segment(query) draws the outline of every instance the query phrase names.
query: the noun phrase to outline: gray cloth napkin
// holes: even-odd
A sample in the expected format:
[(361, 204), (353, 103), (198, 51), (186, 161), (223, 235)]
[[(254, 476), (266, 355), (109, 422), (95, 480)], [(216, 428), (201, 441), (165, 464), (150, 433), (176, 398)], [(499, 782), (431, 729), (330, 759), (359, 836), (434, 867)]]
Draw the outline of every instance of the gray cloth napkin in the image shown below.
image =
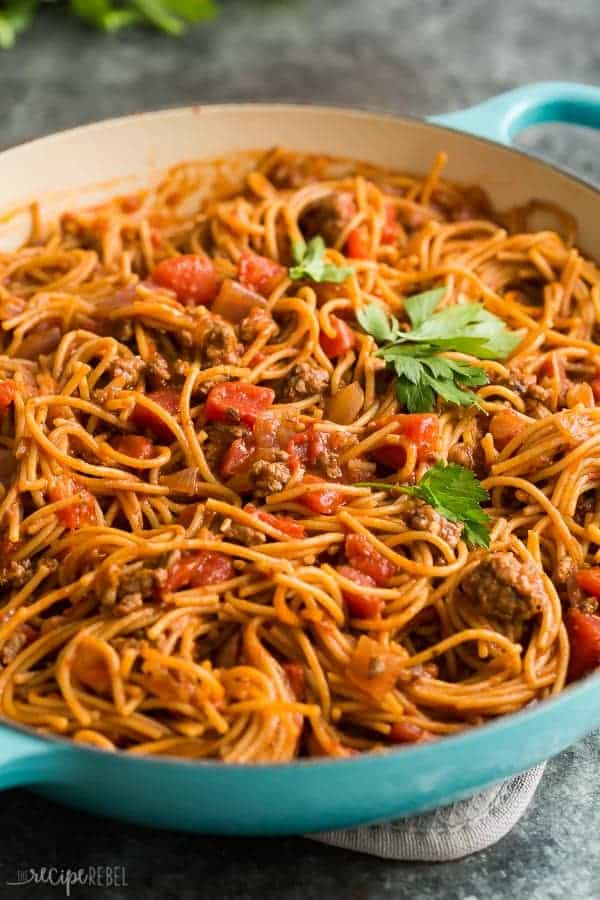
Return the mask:
[(545, 768), (545, 763), (474, 796), (428, 813), (375, 825), (326, 832), (310, 835), (312, 839), (343, 848), (399, 861), (416, 861), (443, 862), (458, 859), (489, 847), (507, 834), (522, 816), (532, 800)]

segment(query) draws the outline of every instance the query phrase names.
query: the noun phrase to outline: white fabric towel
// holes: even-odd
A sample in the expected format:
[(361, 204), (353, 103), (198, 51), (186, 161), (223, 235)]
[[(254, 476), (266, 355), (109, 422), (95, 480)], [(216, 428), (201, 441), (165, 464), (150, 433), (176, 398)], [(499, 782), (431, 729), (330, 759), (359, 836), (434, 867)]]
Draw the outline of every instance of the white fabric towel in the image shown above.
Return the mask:
[(532, 800), (545, 768), (543, 764), (467, 799), (428, 813), (375, 825), (333, 831), (310, 835), (312, 839), (343, 848), (399, 861), (417, 861), (440, 862), (455, 860), (489, 847), (507, 834), (522, 816)]

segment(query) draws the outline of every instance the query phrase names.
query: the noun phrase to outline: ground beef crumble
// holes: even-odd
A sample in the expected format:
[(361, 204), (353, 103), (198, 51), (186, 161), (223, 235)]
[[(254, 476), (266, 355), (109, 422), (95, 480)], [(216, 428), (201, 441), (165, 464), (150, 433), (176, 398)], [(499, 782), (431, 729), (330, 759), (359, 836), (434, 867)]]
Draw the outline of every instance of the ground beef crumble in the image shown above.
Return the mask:
[(322, 237), (326, 245), (332, 247), (336, 244), (340, 236), (356, 213), (356, 206), (351, 193), (343, 191), (328, 195), (319, 199), (307, 206), (300, 216), (299, 224), (304, 236), (309, 239), (318, 235)]
[(233, 326), (216, 316), (211, 316), (200, 323), (195, 336), (195, 342), (199, 352), (199, 360), (202, 368), (210, 368), (225, 365), (233, 365), (238, 362), (242, 352), (242, 348), (239, 343)]
[(251, 466), (249, 472), (249, 477), (255, 492), (259, 496), (266, 496), (283, 490), (291, 478), (291, 470), (284, 460), (288, 459), (288, 454), (278, 450), (273, 461), (261, 459), (255, 461)]
[(322, 394), (327, 388), (329, 384), (329, 373), (316, 365), (308, 363), (298, 363), (292, 370), (282, 389), (282, 400), (289, 402), (294, 402), (316, 394)]
[(489, 553), (479, 564), (466, 575), (462, 582), (463, 591), (470, 604), (481, 614), (500, 620), (522, 622), (531, 618), (541, 610), (546, 598), (546, 593), (541, 575), (532, 561), (522, 561), (511, 551)]
[(450, 547), (455, 548), (460, 540), (463, 528), (462, 524), (450, 521), (436, 511), (432, 506), (417, 498), (410, 498), (402, 512), (402, 517), (410, 530), (425, 531), (441, 538), (447, 542)]

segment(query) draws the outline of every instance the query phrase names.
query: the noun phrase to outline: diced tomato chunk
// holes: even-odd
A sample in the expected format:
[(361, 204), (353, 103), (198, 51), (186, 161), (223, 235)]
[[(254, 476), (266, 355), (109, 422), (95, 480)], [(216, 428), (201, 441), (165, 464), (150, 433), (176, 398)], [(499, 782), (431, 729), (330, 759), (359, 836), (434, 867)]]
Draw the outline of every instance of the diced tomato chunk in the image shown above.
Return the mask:
[(506, 409), (496, 413), (491, 417), (489, 429), (494, 439), (494, 443), (497, 449), (501, 451), (507, 446), (514, 437), (516, 437), (523, 428), (524, 420), (513, 409)]
[(431, 735), (423, 729), (415, 724), (410, 722), (396, 722), (391, 725), (389, 736), (389, 740), (393, 743), (397, 744), (416, 743), (422, 743), (427, 742), (433, 739)]
[(366, 537), (355, 533), (346, 535), (345, 544), (345, 550), (350, 566), (373, 579), (378, 586), (383, 586), (397, 573), (394, 564), (373, 547)]
[(270, 295), (286, 274), (286, 270), (283, 266), (267, 257), (259, 255), (250, 251), (246, 251), (241, 256), (238, 267), (238, 279), (243, 286), (266, 296)]
[(289, 441), (286, 449), (289, 454), (293, 472), (297, 469), (300, 464), (314, 466), (317, 462), (320, 454), (327, 451), (328, 447), (328, 435), (315, 429), (312, 422), (305, 430), (294, 435)]
[(197, 255), (182, 255), (163, 260), (155, 268), (152, 274), (152, 281), (158, 285), (174, 291), (181, 303), (188, 306), (207, 305), (215, 298), (218, 286), (217, 272), (213, 263), (210, 259)]
[(305, 697), (305, 675), (304, 668), (300, 663), (291, 661), (283, 663), (282, 667), (286, 675), (293, 693), (297, 700), (302, 701)]
[(383, 445), (375, 449), (372, 454), (373, 458), (381, 464), (393, 469), (401, 469), (404, 465), (406, 461), (406, 451), (401, 445)]
[(368, 259), (370, 255), (370, 237), (366, 226), (361, 225), (351, 231), (348, 235), (346, 243), (346, 248), (347, 256), (354, 259)]
[(585, 568), (578, 571), (576, 575), (576, 581), (580, 588), (587, 593), (595, 597), (600, 598), (600, 568)]
[(341, 356), (353, 347), (355, 343), (355, 334), (348, 324), (334, 315), (330, 315), (330, 321), (335, 330), (335, 335), (331, 337), (321, 331), (319, 337), (319, 342), (326, 355), (330, 358), (336, 358)]
[[(173, 435), (169, 427), (154, 411), (142, 404), (138, 403), (134, 407), (130, 419), (137, 427), (150, 429), (158, 439), (167, 442), (172, 441)], [(164, 408), (170, 415), (174, 416), (179, 412), (180, 400), (180, 394), (177, 389), (167, 387), (146, 393), (147, 397)]]
[(277, 529), (292, 539), (300, 539), (304, 538), (306, 533), (302, 524), (287, 516), (272, 514), (264, 510), (259, 510), (251, 504), (247, 504), (244, 510), (250, 514), (254, 515), (260, 520), (268, 524)]
[[(399, 434), (405, 437), (416, 446), (417, 462), (424, 462), (436, 452), (439, 446), (440, 428), (438, 415), (415, 413), (413, 414), (398, 414), (393, 417), (396, 423), (395, 434)], [(373, 453), (374, 458), (379, 462), (392, 468), (401, 468), (406, 460), (406, 454), (403, 446), (392, 444), (383, 445), (376, 449)]]
[[(299, 496), (298, 500), (309, 509), (318, 514), (326, 515), (334, 513), (338, 508), (346, 502), (346, 497), (343, 491), (331, 487), (327, 487), (321, 490), (310, 491), (305, 494)], [(316, 476), (306, 474), (303, 479), (303, 483), (309, 483), (322, 482), (325, 484), (324, 480)]]
[(234, 570), (231, 558), (217, 551), (209, 551), (201, 550), (187, 555), (173, 565), (168, 571), (164, 587), (166, 591), (173, 592), (186, 588), (193, 588), (216, 584), (229, 580), (234, 576)]
[(136, 459), (145, 460), (153, 458), (156, 454), (156, 449), (153, 443), (146, 437), (139, 435), (120, 435), (112, 439), (111, 444), (114, 449), (118, 452)]
[(567, 677), (568, 681), (574, 681), (591, 672), (600, 665), (600, 616), (586, 613), (576, 608), (571, 608), (567, 612), (565, 620), (570, 646), (570, 657)]
[(272, 405), (276, 393), (270, 388), (239, 382), (225, 382), (212, 387), (207, 396), (205, 407), (205, 416), (207, 421), (236, 422), (243, 422), (249, 425), (253, 425), (258, 415)]
[(400, 233), (400, 227), (396, 219), (396, 211), (393, 203), (387, 202), (385, 205), (385, 222), (381, 234), (381, 242), (384, 244), (390, 244), (396, 241)]
[(600, 376), (591, 380), (590, 384), (596, 401), (600, 401)]
[(80, 683), (100, 694), (109, 694), (111, 689), (111, 679), (106, 659), (99, 650), (82, 643), (73, 659), (72, 666), (72, 673)]
[(336, 569), (345, 578), (357, 584), (357, 593), (343, 588), (342, 594), (350, 615), (356, 618), (376, 618), (380, 616), (385, 606), (384, 600), (359, 588), (375, 587), (376, 582), (372, 577), (350, 566), (342, 565)]
[(234, 440), (224, 453), (220, 466), (221, 475), (225, 478), (229, 478), (240, 469), (250, 458), (254, 452), (254, 448), (252, 444), (247, 438), (241, 437)]
[(69, 530), (77, 530), (88, 525), (96, 523), (97, 519), (96, 507), (94, 497), (89, 491), (74, 478), (65, 476), (57, 479), (48, 490), (48, 497), (51, 502), (56, 502), (77, 495), (77, 501), (56, 511), (56, 515), (59, 521)]
[(8, 380), (0, 381), (0, 415), (4, 414), (13, 403), (16, 393), (16, 383), (11, 379)]

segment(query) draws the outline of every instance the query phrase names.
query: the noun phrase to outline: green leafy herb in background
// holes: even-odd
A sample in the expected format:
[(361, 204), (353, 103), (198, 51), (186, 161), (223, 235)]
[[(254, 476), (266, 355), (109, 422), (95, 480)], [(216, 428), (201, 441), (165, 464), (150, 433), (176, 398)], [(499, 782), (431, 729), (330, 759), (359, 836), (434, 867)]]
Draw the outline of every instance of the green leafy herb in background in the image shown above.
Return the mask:
[(521, 336), (508, 330), (504, 322), (484, 308), (482, 304), (472, 302), (451, 306), (436, 313), (436, 308), (447, 292), (444, 287), (406, 298), (405, 309), (413, 329), (404, 332), (394, 317), (389, 318), (376, 302), (358, 311), (357, 318), (363, 329), (382, 345), (377, 353), (396, 374), (396, 391), (400, 404), (411, 412), (427, 412), (433, 409), (437, 398), (460, 405), (477, 404), (477, 398), (471, 389), (488, 381), (483, 367), (445, 357), (443, 352), (454, 351), (484, 359), (505, 359), (521, 342)]
[(317, 235), (306, 244), (303, 240), (294, 241), (292, 245), (292, 251), (296, 266), (289, 268), (289, 275), (292, 280), (311, 280), (317, 282), (341, 283), (353, 274), (353, 268), (348, 266), (339, 266), (327, 260), (324, 255), (326, 248), (325, 242), (321, 236)]
[[(108, 32), (113, 32), (130, 25), (149, 24), (174, 36), (179, 36), (184, 33), (188, 25), (205, 21), (213, 17), (216, 12), (215, 0), (70, 0), (67, 4), (60, 2), (51, 3), (60, 10), (68, 7), (73, 14), (91, 25)], [(43, 0), (0, 0), (0, 47), (6, 49), (13, 46), (19, 34), (30, 25)]]
[(441, 515), (453, 522), (463, 523), (462, 537), (473, 546), (488, 547), (490, 539), (490, 518), (480, 505), (488, 499), (488, 494), (470, 469), (456, 464), (446, 464), (440, 461), (427, 471), (416, 486), (402, 485), (385, 482), (360, 482), (356, 486), (407, 494), (414, 496), (429, 504)]

